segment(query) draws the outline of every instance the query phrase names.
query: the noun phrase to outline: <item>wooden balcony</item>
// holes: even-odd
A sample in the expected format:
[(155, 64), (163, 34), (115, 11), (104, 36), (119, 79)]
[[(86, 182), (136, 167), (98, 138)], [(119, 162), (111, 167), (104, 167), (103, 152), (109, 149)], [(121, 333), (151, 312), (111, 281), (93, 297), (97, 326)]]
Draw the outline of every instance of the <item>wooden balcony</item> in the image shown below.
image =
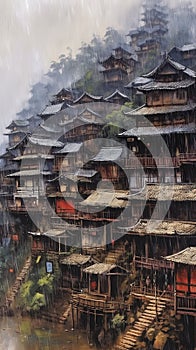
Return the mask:
[(149, 269), (158, 270), (162, 268), (171, 269), (173, 270), (174, 268), (174, 263), (170, 261), (158, 259), (142, 257), (136, 256), (134, 260), (134, 262), (137, 267)]
[(174, 304), (174, 291), (166, 290), (161, 290), (153, 288), (148, 288), (145, 286), (132, 284), (131, 286), (131, 290), (130, 294), (137, 298), (142, 299), (147, 299), (151, 297), (155, 298), (155, 294), (157, 298), (160, 298), (165, 299), (172, 304)]
[(97, 310), (101, 311), (105, 313), (112, 313), (120, 309), (125, 309), (127, 305), (123, 302), (119, 301), (107, 300), (107, 295), (100, 295), (80, 294), (73, 294), (72, 297), (73, 306), (83, 309), (93, 310)]
[(177, 313), (188, 315), (196, 317), (196, 294), (194, 295), (182, 295), (182, 293), (180, 294), (177, 293), (176, 300), (176, 309)]
[(32, 211), (33, 212), (40, 212), (44, 215), (46, 215), (48, 214), (47, 209), (48, 208), (46, 208), (41, 205), (37, 206), (33, 206), (27, 205), (29, 206), (23, 206), (25, 205), (20, 206), (13, 204), (8, 204), (8, 209), (12, 212), (24, 214), (28, 213)]
[[(151, 157), (149, 156), (145, 157), (137, 156), (137, 155), (134, 157), (126, 158), (124, 164), (125, 168), (130, 168), (137, 169), (138, 167), (151, 168), (161, 167), (166, 168), (173, 166), (175, 167), (179, 167), (180, 165), (180, 159), (177, 157)], [(141, 162), (141, 166), (140, 164)]]

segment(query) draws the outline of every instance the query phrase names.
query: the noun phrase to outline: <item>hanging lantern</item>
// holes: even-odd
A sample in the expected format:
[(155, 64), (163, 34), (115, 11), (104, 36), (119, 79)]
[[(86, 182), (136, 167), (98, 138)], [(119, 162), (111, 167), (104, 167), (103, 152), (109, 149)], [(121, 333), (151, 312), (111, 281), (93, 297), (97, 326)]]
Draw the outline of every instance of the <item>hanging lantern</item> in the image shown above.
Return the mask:
[(14, 241), (18, 241), (19, 240), (19, 236), (16, 234), (14, 235), (12, 235), (12, 240)]

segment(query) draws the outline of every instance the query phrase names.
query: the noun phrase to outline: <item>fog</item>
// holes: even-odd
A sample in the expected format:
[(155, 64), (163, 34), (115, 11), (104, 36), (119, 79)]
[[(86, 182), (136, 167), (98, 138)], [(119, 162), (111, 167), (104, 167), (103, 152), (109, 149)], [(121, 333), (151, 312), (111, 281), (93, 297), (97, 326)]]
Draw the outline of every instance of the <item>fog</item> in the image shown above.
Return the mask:
[[(0, 2), (1, 19), (0, 24), (1, 39), (0, 44), (0, 74), (1, 78), (0, 91), (1, 114), (0, 123), (0, 136), (4, 132), (8, 122), (16, 117), (16, 113), (20, 111), (27, 103), (29, 96), (29, 92), (32, 84), (38, 81), (44, 73), (46, 73), (52, 60), (57, 60), (60, 54), (66, 53), (66, 48), (70, 47), (75, 53), (81, 45), (81, 42), (89, 42), (92, 38), (93, 34), (103, 36), (107, 27), (113, 27), (117, 29), (126, 31), (138, 25), (139, 20), (141, 0), (32, 0), (8, 0)], [(195, 5), (196, 0), (191, 3)]]

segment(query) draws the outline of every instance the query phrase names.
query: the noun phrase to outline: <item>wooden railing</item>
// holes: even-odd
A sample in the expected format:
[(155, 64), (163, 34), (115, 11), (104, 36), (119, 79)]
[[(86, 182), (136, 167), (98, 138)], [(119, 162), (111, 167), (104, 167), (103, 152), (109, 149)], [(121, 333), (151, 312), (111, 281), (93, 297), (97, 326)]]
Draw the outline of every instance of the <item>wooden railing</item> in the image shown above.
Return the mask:
[(79, 294), (73, 294), (72, 297), (73, 305), (81, 307), (89, 308), (87, 309), (101, 310), (107, 312), (113, 312), (114, 310), (123, 309), (126, 307), (125, 303), (119, 302), (120, 301), (115, 301), (107, 300), (107, 295), (103, 296), (97, 296), (95, 299), (95, 297), (88, 294), (81, 294), (77, 293)]
[(149, 269), (153, 269), (151, 268), (158, 270), (161, 268), (163, 268), (174, 269), (174, 265), (173, 262), (165, 260), (160, 259), (149, 258), (136, 256), (134, 260), (136, 266), (137, 265), (139, 267), (143, 267)]
[(143, 286), (137, 285), (132, 284), (131, 287), (131, 294), (136, 294), (136, 295), (141, 297), (150, 296), (155, 297), (155, 293), (158, 298), (164, 298), (169, 299), (173, 304), (174, 302), (174, 291), (166, 290), (164, 290), (156, 289), (156, 292), (155, 289), (155, 288)]
[(196, 316), (196, 293), (194, 296), (184, 295), (177, 295), (176, 298), (176, 306), (177, 312), (179, 312), (185, 314), (190, 314)]
[(125, 168), (138, 168), (139, 166), (146, 167), (155, 168), (159, 166), (164, 167), (172, 166), (177, 167), (180, 165), (180, 159), (177, 157), (151, 157), (149, 156), (143, 157), (135, 155), (137, 156), (133, 157), (132, 157), (125, 159), (124, 164)]

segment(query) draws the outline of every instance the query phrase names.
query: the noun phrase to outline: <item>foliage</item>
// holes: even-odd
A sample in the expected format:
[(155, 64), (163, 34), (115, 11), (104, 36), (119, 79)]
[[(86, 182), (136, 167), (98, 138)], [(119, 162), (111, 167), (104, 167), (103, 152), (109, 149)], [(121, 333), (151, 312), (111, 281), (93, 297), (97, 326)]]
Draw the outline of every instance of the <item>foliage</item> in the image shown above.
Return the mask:
[(107, 124), (104, 127), (102, 132), (104, 137), (114, 137), (119, 134), (122, 130), (130, 129), (130, 128), (134, 127), (134, 121), (131, 117), (126, 115), (125, 112), (127, 112), (131, 110), (134, 106), (132, 102), (126, 102), (123, 106), (118, 106), (109, 114), (106, 117)]
[(118, 333), (124, 329), (125, 327), (125, 320), (124, 316), (119, 314), (118, 312), (112, 319), (111, 322), (111, 328), (115, 330)]
[(19, 301), (19, 305), (23, 310), (30, 311), (37, 311), (44, 306), (46, 306), (53, 294), (55, 289), (55, 277), (54, 275), (46, 274), (45, 269), (45, 268), (42, 264), (41, 267), (37, 269), (37, 266), (32, 273), (31, 272), (30, 278), (27, 282), (23, 284), (20, 293)]
[(46, 305), (46, 300), (44, 294), (37, 292), (33, 297), (31, 303), (31, 310), (35, 311), (39, 311), (41, 307)]

